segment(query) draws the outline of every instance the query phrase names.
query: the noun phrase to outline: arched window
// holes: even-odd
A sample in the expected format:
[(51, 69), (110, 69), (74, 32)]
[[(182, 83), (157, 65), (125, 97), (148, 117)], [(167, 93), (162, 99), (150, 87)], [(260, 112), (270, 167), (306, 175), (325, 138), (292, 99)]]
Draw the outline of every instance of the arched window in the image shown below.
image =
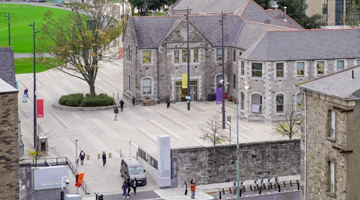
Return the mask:
[(145, 78), (142, 80), (143, 94), (151, 94), (152, 90), (151, 84), (152, 80), (149, 78)]
[(221, 74), (220, 74), (216, 76), (216, 87), (220, 87), (223, 85), (219, 82), (223, 79)]
[(251, 112), (256, 113), (261, 113), (262, 111), (262, 96), (258, 94), (253, 94), (251, 98), (252, 102), (251, 108)]
[(278, 113), (282, 113), (284, 110), (284, 96), (283, 94), (280, 94), (276, 95), (276, 112)]
[(243, 111), (244, 107), (244, 94), (245, 93), (241, 92), (240, 97), (240, 103), (241, 101), (240, 107)]
[(298, 93), (296, 96), (296, 105), (297, 111), (300, 111), (301, 109), (301, 99), (302, 101), (301, 97), (301, 93)]

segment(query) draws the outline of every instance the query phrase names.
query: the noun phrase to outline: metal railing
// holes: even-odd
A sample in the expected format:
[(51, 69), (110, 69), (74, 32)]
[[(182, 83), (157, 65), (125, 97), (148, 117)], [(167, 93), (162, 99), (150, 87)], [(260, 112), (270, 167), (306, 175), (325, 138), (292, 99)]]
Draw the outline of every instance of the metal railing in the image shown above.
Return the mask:
[(138, 150), (138, 156), (144, 160), (148, 163), (153, 167), (156, 169), (158, 169), (158, 161), (151, 156), (147, 153), (144, 151), (139, 147)]

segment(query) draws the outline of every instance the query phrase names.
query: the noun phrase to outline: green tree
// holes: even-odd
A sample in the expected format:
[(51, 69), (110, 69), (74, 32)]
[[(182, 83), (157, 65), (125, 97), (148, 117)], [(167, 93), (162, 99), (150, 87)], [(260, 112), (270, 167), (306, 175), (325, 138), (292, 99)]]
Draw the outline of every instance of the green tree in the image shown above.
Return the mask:
[(106, 49), (106, 46), (120, 35), (121, 31), (118, 20), (120, 17), (119, 8), (103, 0), (94, 0), (91, 5), (85, 4), (85, 9), (79, 10), (79, 4), (70, 4), (70, 8), (74, 11), (58, 19), (54, 18), (51, 11), (46, 12), (44, 18), (45, 22), (40, 29), (41, 33), (38, 38), (38, 50), (39, 54), (48, 53), (56, 59), (47, 59), (43, 56), (43, 62), (47, 64), (55, 67), (59, 70), (69, 75), (80, 79), (86, 81), (90, 89), (90, 97), (96, 96), (95, 87), (95, 83), (99, 67), (99, 63), (103, 58), (103, 54)]
[(345, 24), (351, 27), (356, 28), (354, 27), (359, 27), (360, 23), (360, 4), (360, 0), (352, 0), (350, 5), (351, 6), (347, 7), (347, 12), (345, 18)]
[(217, 114), (210, 119), (208, 119), (205, 126), (200, 126), (200, 129), (203, 134), (199, 137), (205, 141), (209, 141), (213, 144), (214, 148), (217, 144), (220, 144), (229, 140), (228, 136), (226, 136), (222, 128), (221, 113)]

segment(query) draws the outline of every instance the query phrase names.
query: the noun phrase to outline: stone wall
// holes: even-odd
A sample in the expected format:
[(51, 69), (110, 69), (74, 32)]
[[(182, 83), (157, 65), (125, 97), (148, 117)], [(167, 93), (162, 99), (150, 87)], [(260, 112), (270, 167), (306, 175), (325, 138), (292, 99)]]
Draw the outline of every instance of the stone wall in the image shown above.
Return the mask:
[(18, 111), (17, 90), (16, 92), (4, 93), (0, 93), (0, 173), (2, 176), (0, 179), (0, 199), (6, 199), (8, 200), (19, 199), (19, 153), (18, 130)]
[[(196, 180), (197, 184), (207, 184), (236, 181), (236, 145), (224, 145), (213, 147), (202, 147), (182, 149), (171, 149), (172, 187), (182, 186), (183, 181), (189, 182), (192, 178)], [(294, 140), (288, 140), (240, 144), (240, 152), (239, 156), (240, 162), (240, 176), (242, 180), (246, 180), (265, 177), (285, 176), (290, 175), (296, 175), (300, 174), (300, 140), (296, 139)]]

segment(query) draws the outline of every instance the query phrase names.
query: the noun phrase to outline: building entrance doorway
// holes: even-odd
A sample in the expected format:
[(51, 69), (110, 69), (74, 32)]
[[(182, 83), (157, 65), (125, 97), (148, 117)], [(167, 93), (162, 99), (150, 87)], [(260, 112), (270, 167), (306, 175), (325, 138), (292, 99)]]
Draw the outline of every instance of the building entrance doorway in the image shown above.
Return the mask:
[[(186, 101), (187, 92), (187, 88), (182, 88), (182, 81), (177, 81), (176, 83), (175, 98), (177, 102)], [(197, 101), (197, 81), (190, 81), (189, 88), (190, 86), (190, 93), (191, 101)]]

